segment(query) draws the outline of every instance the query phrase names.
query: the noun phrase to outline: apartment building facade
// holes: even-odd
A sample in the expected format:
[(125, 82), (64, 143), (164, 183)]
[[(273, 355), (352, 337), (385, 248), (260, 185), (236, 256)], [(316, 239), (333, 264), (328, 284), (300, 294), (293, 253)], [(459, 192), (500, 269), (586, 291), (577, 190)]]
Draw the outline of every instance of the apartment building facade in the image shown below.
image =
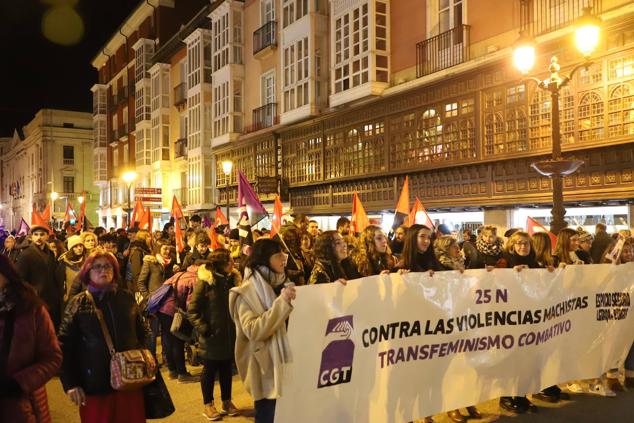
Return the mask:
[(42, 212), (51, 200), (51, 193), (56, 192), (58, 196), (53, 203), (54, 207), (52, 215), (58, 223), (63, 220), (67, 202), (79, 211), (79, 198), (83, 195), (82, 201), (86, 201), (86, 215), (91, 222), (96, 219), (96, 211), (98, 192), (94, 189), (92, 165), (92, 129), (93, 121), (90, 113), (86, 113), (51, 109), (41, 109), (27, 125), (15, 129), (12, 137), (0, 139), (0, 225), (8, 229), (17, 229), (22, 218), (30, 225), (33, 206)]
[[(134, 203), (137, 188), (157, 188), (161, 190), (163, 202), (145, 202), (151, 208), (155, 223), (159, 223), (167, 216), (173, 192), (180, 196), (186, 184), (181, 184), (178, 161), (177, 141), (181, 138), (178, 117), (172, 116), (180, 104), (174, 105), (172, 86), (172, 67), (170, 62), (154, 64), (154, 56), (178, 34), (182, 26), (191, 20), (209, 2), (200, 0), (150, 0), (140, 2), (93, 59), (92, 66), (98, 71), (98, 82), (92, 87), (94, 132), (93, 139), (93, 162), (96, 176), (95, 182), (99, 188), (98, 225), (119, 227), (127, 225), (127, 210)], [(121, 179), (124, 173), (132, 170), (137, 173), (137, 177), (130, 187)], [(180, 138), (173, 138), (173, 129)], [(175, 73), (179, 69), (176, 63)]]
[[(349, 214), (353, 193), (357, 191), (369, 212), (393, 209), (405, 176), (409, 175), (411, 196), (418, 196), (430, 210), (484, 210), (491, 215), (522, 205), (547, 205), (551, 200), (551, 181), (532, 170), (530, 164), (550, 153), (550, 98), (512, 67), (512, 50), (522, 30), (535, 38), (538, 54), (535, 76), (545, 79), (551, 55), (556, 55), (564, 73), (583, 61), (570, 39), (574, 23), (587, 5), (603, 20), (602, 39), (591, 66), (578, 72), (562, 93), (561, 114), (564, 155), (578, 157), (586, 161), (578, 172), (565, 178), (566, 202), (597, 204), (627, 204), (632, 198), (634, 107), (630, 97), (634, 65), (631, 3), (625, 0), (429, 0), (421, 3), (404, 0), (220, 0), (203, 4), (168, 40), (157, 44), (146, 34), (132, 42), (136, 63), (131, 60), (127, 69), (137, 66), (135, 99), (136, 151), (132, 156), (144, 186), (163, 185), (165, 202), (176, 192), (190, 214), (237, 201), (237, 177), (223, 174), (222, 161), (229, 160), (251, 180), (277, 178), (281, 192), (294, 211), (315, 214)], [(105, 117), (105, 133), (123, 122)], [(167, 16), (179, 2), (160, 2)], [(107, 158), (122, 141), (109, 145), (106, 138)], [(108, 169), (105, 184), (113, 173)]]
[[(294, 102), (284, 95), (278, 97), (284, 114), (290, 116), (307, 100), (317, 112), (252, 134), (243, 134), (233, 143), (214, 149), (217, 163), (230, 159), (251, 176), (279, 176), (294, 211), (316, 214), (349, 214), (354, 191), (358, 193), (369, 212), (393, 209), (407, 174), (412, 198), (417, 195), (429, 209), (442, 211), (485, 210), (490, 222), (508, 226), (508, 209), (551, 204), (552, 181), (532, 170), (530, 164), (550, 154), (550, 97), (526, 79), (512, 66), (512, 50), (522, 30), (535, 38), (538, 54), (535, 77), (546, 78), (551, 56), (556, 55), (564, 73), (583, 61), (572, 40), (573, 25), (587, 5), (603, 21), (600, 45), (589, 68), (579, 70), (562, 93), (561, 114), (563, 155), (585, 160), (579, 172), (564, 178), (565, 201), (593, 205), (630, 204), (633, 197), (634, 134), (631, 91), (634, 64), (631, 2), (616, 0), (515, 0), (502, 2), (490, 0), (430, 0), (426, 2), (367, 0), (334, 0), (326, 3), (325, 49), (309, 38), (307, 64), (297, 62), (307, 54), (302, 45), (295, 48), (295, 79), (312, 81), (326, 75), (327, 102), (321, 102), (317, 90), (295, 91)], [(319, 2), (285, 1), (278, 3), (281, 44), (295, 24), (285, 26), (286, 11), (294, 9), (296, 18), (305, 3), (311, 20), (320, 18)], [(294, 81), (283, 72), (293, 63), (282, 53), (279, 57), (282, 88)], [(226, 198), (226, 180), (218, 177), (216, 185), (222, 199)], [(256, 74), (245, 57), (247, 75)], [(235, 201), (236, 187), (229, 187), (230, 200)], [(247, 95), (246, 111), (254, 97)], [(319, 24), (309, 30), (314, 37)], [(245, 1), (245, 9), (255, 6)], [(629, 205), (630, 222), (634, 211)]]

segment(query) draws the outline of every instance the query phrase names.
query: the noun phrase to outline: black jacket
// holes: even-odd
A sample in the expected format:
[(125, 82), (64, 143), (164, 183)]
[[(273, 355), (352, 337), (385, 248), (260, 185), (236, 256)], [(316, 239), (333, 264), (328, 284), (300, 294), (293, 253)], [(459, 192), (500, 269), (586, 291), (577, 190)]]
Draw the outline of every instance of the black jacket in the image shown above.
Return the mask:
[(13, 249), (9, 250), (3, 248), (0, 252), (0, 254), (2, 254), (6, 256), (14, 263), (16, 263), (19, 255), (20, 251), (18, 248), (14, 247)]
[(208, 260), (211, 253), (209, 249), (206, 254), (202, 255), (199, 253), (197, 249), (194, 249), (193, 252), (187, 254), (184, 259), (182, 264), (180, 267), (183, 271), (187, 269), (190, 265), (195, 265), (197, 260)]
[(536, 260), (534, 252), (533, 253), (532, 249), (528, 256), (522, 256), (515, 254), (511, 254), (504, 252), (500, 258), (497, 263), (497, 267), (502, 268), (514, 268), (515, 266), (522, 265), (528, 266), (530, 268), (540, 268), (540, 267)]
[(590, 252), (593, 263), (601, 263), (601, 261), (603, 254), (613, 240), (611, 236), (606, 232), (602, 231), (597, 233), (596, 232), (591, 248)]
[(487, 266), (496, 266), (498, 261), (502, 256), (502, 254), (496, 255), (491, 255), (483, 253), (475, 248), (473, 250), (473, 254), (466, 258), (465, 262), (468, 262), (468, 268), (471, 269), (485, 268)]
[(228, 360), (234, 358), (234, 348), (236, 336), (235, 327), (229, 313), (228, 298), (229, 290), (236, 285), (236, 271), (228, 275), (223, 275), (207, 270), (207, 266), (201, 266), (198, 270), (199, 281), (195, 284), (193, 293), (187, 310), (189, 319), (195, 327), (199, 335), (199, 351), (202, 357), (209, 360)]
[[(82, 387), (87, 395), (105, 394), (112, 391), (110, 384), (110, 354), (94, 308), (84, 291), (71, 299), (65, 311), (58, 337), (63, 354), (63, 361), (60, 377), (65, 391), (75, 387)], [(145, 348), (146, 341), (149, 337), (149, 330), (131, 293), (123, 290), (116, 290), (102, 295), (93, 295), (97, 307), (103, 312), (105, 322), (117, 352), (140, 348)]]
[(34, 244), (33, 244), (21, 251), (18, 257), (17, 269), (22, 279), (34, 287), (39, 297), (43, 300), (47, 307), (48, 311), (56, 329), (59, 327), (61, 318), (63, 298), (63, 282), (56, 277), (57, 261), (54, 254), (46, 244), (42, 250)]
[(135, 240), (136, 241), (131, 242), (127, 265), (130, 269), (126, 273), (126, 281), (129, 288), (136, 290), (138, 278), (142, 268), (143, 262), (143, 258), (150, 253), (149, 247), (144, 242)]
[(340, 269), (330, 264), (330, 262), (321, 260), (316, 260), (315, 264), (308, 282), (308, 284), (330, 283), (342, 278), (348, 280), (360, 278), (363, 276), (358, 271), (353, 261), (348, 257), (341, 262)]

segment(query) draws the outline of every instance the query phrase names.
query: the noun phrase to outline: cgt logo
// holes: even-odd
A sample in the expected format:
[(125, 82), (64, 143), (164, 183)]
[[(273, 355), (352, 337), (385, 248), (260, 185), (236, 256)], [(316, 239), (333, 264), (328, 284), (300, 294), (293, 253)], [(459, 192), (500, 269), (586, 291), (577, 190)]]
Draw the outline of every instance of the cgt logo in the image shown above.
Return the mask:
[(326, 387), (350, 382), (352, 373), (352, 364), (354, 353), (354, 342), (350, 339), (353, 329), (353, 316), (349, 315), (332, 319), (328, 322), (325, 335), (324, 349), (322, 355), (318, 381), (318, 388)]

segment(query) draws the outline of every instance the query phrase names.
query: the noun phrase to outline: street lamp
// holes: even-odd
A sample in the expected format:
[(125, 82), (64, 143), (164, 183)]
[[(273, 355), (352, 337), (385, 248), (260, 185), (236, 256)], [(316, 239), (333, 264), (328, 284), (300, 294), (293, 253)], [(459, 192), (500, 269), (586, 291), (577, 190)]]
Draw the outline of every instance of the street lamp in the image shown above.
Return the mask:
[(229, 223), (230, 205), (229, 200), (229, 191), (230, 177), (232, 172), (233, 164), (232, 160), (223, 160), (222, 165), (223, 171), (226, 177), (226, 208), (228, 227), (230, 226)]
[[(528, 79), (536, 81), (539, 88), (551, 93), (551, 115), (552, 123), (551, 127), (552, 149), (551, 159), (532, 163), (531, 167), (539, 173), (552, 179), (553, 191), (552, 197), (553, 201), (551, 228), (551, 232), (556, 234), (568, 225), (564, 218), (566, 211), (563, 205), (563, 177), (574, 173), (583, 164), (583, 160), (571, 160), (563, 159), (561, 153), (561, 141), (559, 111), (559, 98), (561, 89), (568, 84), (575, 72), (583, 67), (587, 69), (591, 64), (589, 57), (598, 45), (601, 21), (592, 15), (589, 8), (585, 8), (583, 16), (575, 23), (575, 39), (577, 48), (584, 57), (584, 63), (578, 65), (567, 75), (561, 74), (557, 56), (552, 56), (549, 68), (550, 76), (543, 81), (533, 77)], [(522, 74), (527, 74), (535, 64), (535, 45), (531, 39), (521, 34), (513, 53), (514, 64)]]
[(131, 204), (131, 187), (133, 183), (136, 179), (138, 175), (135, 171), (126, 171), (122, 176), (123, 181), (127, 184), (127, 208), (126, 210), (127, 214), (127, 218), (128, 230), (131, 225), (130, 219), (131, 221), (131, 215), (132, 211)]
[(51, 201), (51, 214), (50, 216), (53, 228), (54, 228), (55, 224), (55, 215), (54, 217), (55, 209), (55, 200), (59, 199), (59, 195), (56, 191), (52, 191), (50, 195)]

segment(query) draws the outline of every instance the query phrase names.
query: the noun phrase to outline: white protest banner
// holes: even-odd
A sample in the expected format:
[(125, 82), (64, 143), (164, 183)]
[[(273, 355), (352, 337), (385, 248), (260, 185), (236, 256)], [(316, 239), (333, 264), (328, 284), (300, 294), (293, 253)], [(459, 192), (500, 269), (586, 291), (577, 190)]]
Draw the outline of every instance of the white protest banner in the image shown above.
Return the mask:
[(607, 370), (621, 365), (634, 340), (634, 318), (629, 311), (631, 294), (634, 288), (634, 262), (623, 265), (598, 265), (570, 266), (550, 272), (544, 269), (516, 271), (511, 269), (470, 270), (462, 274), (454, 272), (395, 274), (369, 277), (349, 282), (346, 287), (336, 283), (298, 288), (288, 333), (294, 361), (286, 365), (282, 396), (277, 402), (276, 422), (405, 422), (498, 397), (536, 393), (546, 387), (563, 382), (598, 377)]

